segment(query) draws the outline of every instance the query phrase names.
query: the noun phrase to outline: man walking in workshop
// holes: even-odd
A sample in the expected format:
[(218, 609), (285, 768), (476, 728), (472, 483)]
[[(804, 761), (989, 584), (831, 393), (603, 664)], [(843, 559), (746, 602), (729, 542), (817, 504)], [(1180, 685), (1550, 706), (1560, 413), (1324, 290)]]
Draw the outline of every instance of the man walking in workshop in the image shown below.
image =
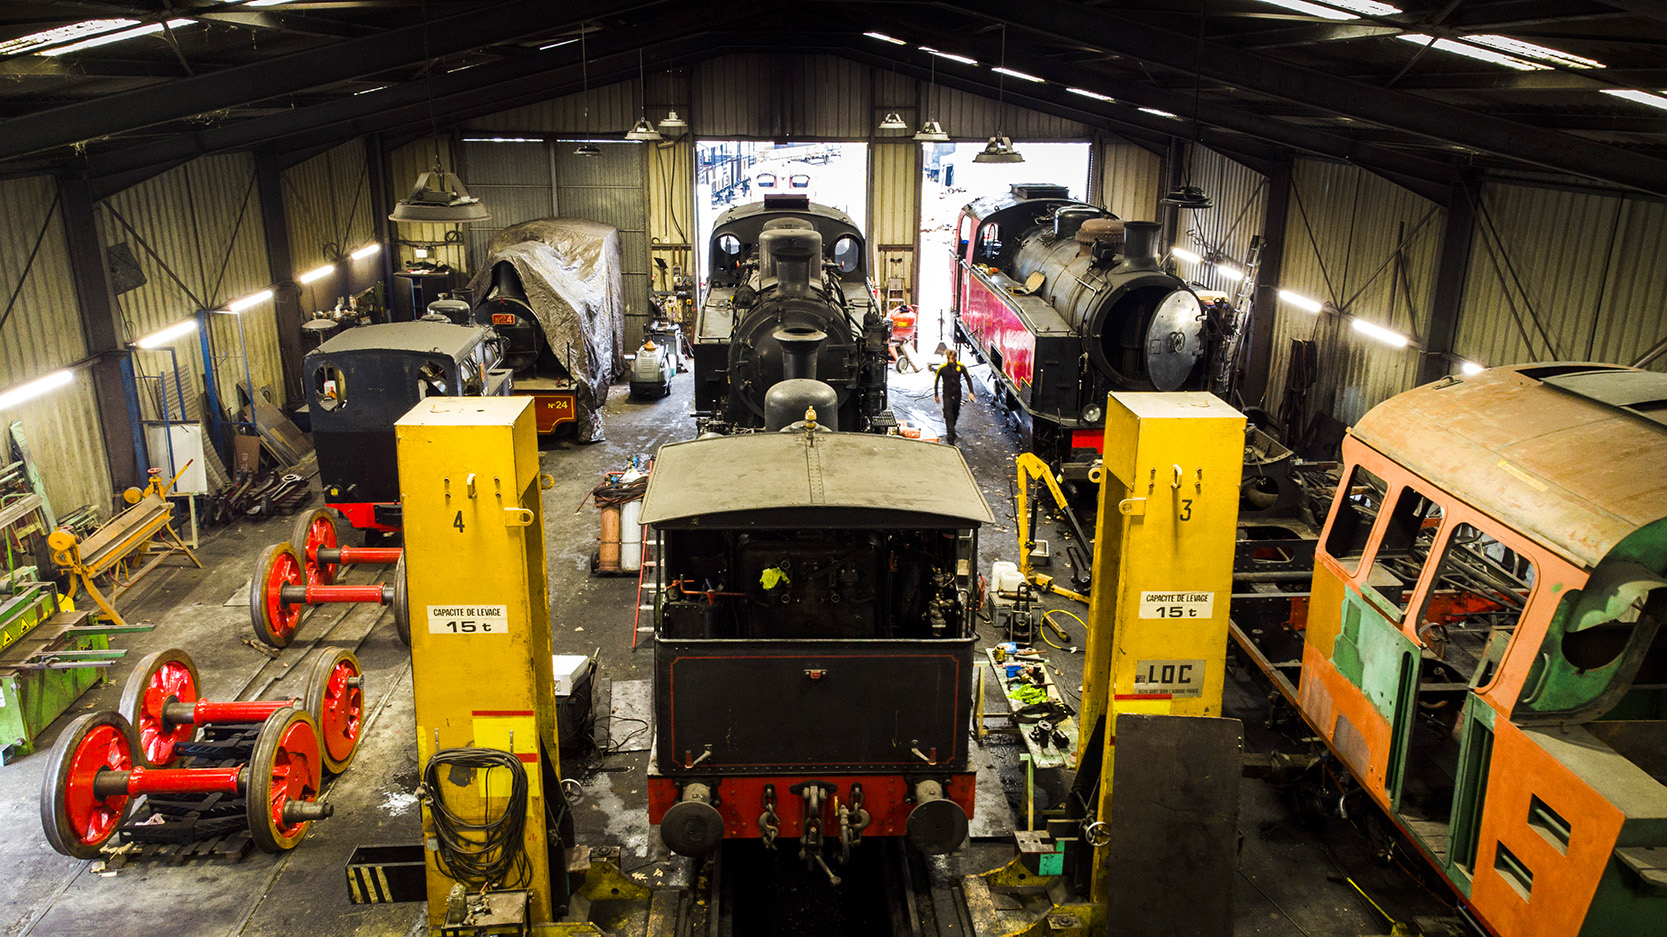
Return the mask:
[[(946, 361), (936, 369), (934, 380), (934, 400), (941, 402), (943, 416), (946, 427), (945, 441), (951, 445), (956, 445), (956, 425), (961, 403), (961, 380), (965, 381), (969, 399), (976, 398), (968, 369), (959, 362), (957, 352), (951, 348), (946, 354)], [(942, 387), (940, 396), (940, 382)]]

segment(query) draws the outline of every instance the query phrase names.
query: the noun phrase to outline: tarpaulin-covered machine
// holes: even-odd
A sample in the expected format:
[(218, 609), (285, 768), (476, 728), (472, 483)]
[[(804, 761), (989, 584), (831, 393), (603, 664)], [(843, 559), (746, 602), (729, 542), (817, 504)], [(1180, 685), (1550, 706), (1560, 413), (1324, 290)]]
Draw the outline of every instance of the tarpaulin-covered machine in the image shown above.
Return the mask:
[(474, 322), (492, 327), (508, 341), (507, 360), (515, 372), (515, 393), (533, 396), (537, 431), (548, 434), (567, 422), (575, 422), (578, 439), (592, 441), (603, 438), (601, 412), (609, 385), (624, 372), (624, 331), (625, 305), (619, 232), (611, 226), (581, 219), (549, 218), (516, 224), (502, 231), (489, 243), (487, 261), (469, 286), (475, 297)]

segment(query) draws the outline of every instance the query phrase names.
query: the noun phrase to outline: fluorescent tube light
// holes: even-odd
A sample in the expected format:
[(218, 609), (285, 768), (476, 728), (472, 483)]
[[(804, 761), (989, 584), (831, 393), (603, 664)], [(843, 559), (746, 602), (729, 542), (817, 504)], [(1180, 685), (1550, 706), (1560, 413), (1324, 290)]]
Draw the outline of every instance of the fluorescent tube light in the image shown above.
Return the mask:
[(885, 34), (873, 31), (863, 33), (865, 36), (896, 45), (906, 45), (905, 41), (890, 36)]
[(335, 264), (327, 264), (301, 274), (296, 278), (298, 282), (304, 284), (311, 283), (328, 275), (335, 270)]
[(1086, 89), (1070, 87), (1067, 90), (1072, 93), (1089, 98), (1106, 102), (1115, 102), (1116, 98)]
[(1185, 248), (1177, 246), (1171, 249), (1172, 256), (1190, 263), (1197, 263), (1202, 262), (1203, 257)]
[(1359, 318), (1354, 318), (1352, 324), (1354, 330), (1390, 345), (1398, 347), (1406, 347), (1409, 343), (1409, 339), (1401, 334)]
[(194, 319), (188, 319), (166, 327), (141, 338), (134, 343), (137, 347), (145, 349), (153, 349), (179, 338), (196, 330), (198, 322)]
[(197, 25), (198, 21), (191, 19), (174, 19), (161, 23), (154, 23), (114, 32), (100, 34), (88, 39), (68, 45), (43, 50), (37, 54), (53, 57), (85, 50), (125, 40), (161, 32), (166, 28), (171, 29), (179, 29), (189, 26)]
[(1397, 38), (1422, 45), (1426, 45), (1437, 50), (1459, 55), (1521, 71), (1536, 70), (1548, 70), (1550, 66), (1527, 60), (1490, 49), (1444, 38), (1436, 39), (1432, 42), (1432, 37), (1424, 34), (1401, 34)]
[(47, 375), (0, 394), (0, 410), (6, 409), (39, 396), (53, 389), (69, 383), (73, 376), (73, 371), (65, 369)]
[(995, 67), (992, 71), (1011, 77), (1035, 83), (1045, 83), (1045, 79), (1023, 72), (1004, 67)]
[(382, 249), (380, 243), (371, 243), (355, 251), (350, 254), (350, 259), (355, 260), (359, 260), (367, 258), (374, 255)]
[(274, 294), (270, 288), (234, 301), (228, 304), (227, 308), (229, 312), (238, 313), (272, 298)]
[(1325, 305), (1321, 302), (1281, 288), (1277, 293), (1279, 299), (1302, 310), (1315, 314), (1321, 313)]

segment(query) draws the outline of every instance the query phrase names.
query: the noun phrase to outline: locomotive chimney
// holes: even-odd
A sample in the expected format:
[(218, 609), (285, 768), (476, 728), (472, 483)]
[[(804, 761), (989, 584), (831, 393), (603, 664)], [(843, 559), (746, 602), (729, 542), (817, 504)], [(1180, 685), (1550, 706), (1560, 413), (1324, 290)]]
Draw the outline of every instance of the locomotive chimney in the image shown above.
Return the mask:
[(775, 275), (775, 284), (779, 297), (802, 297), (808, 294), (813, 278), (819, 275), (822, 256), (822, 239), (820, 233), (813, 230), (782, 228), (760, 232), (760, 247), (768, 256)]
[(782, 328), (771, 335), (783, 350), (783, 380), (805, 379), (816, 380), (817, 352), (828, 336), (822, 331), (803, 327)]
[(1159, 238), (1162, 226), (1159, 222), (1138, 222), (1130, 221), (1125, 223), (1124, 259), (1120, 267), (1127, 269), (1144, 269), (1155, 270), (1159, 269)]

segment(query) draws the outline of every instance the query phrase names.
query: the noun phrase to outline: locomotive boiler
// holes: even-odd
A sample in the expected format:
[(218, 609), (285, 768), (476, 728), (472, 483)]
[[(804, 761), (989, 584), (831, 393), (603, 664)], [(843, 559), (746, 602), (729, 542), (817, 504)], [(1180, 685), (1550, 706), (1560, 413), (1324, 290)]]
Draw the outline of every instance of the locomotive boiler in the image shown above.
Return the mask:
[[(785, 355), (774, 334), (780, 331), (817, 331), (827, 336), (816, 355), (815, 374), (836, 392), (838, 424), (847, 431), (885, 428), (888, 322), (880, 315), (868, 275), (864, 235), (845, 214), (800, 195), (768, 195), (763, 202), (736, 207), (720, 215), (710, 242), (709, 282), (692, 338), (695, 380), (695, 407), (702, 430), (754, 430), (765, 425), (765, 393), (784, 377)], [(825, 422), (835, 416), (823, 410)]]
[(1158, 223), (1125, 221), (1100, 208), (1070, 199), (1063, 185), (1013, 185), (1008, 195), (980, 199), (963, 207), (956, 224), (954, 309), (960, 335), (991, 368), (1000, 390), (996, 396), (1016, 418), (1027, 446), (1071, 477), (1080, 479), (1103, 446), (1103, 403), (1113, 390), (1158, 391), (1210, 389), (1208, 358), (1219, 329), (1212, 327), (1212, 317), (1226, 317), (1225, 302), (1212, 297), (1209, 305), (1163, 266)]
[[(641, 510), (657, 549), (654, 571), (654, 745), (648, 780), (650, 818), (671, 850), (690, 857), (708, 854), (730, 839), (759, 839), (768, 849), (794, 844), (798, 858), (840, 883), (835, 870), (867, 836), (902, 837), (926, 854), (942, 854), (960, 848), (972, 813), (975, 775), (968, 753), (976, 605), (977, 532), (993, 518), (959, 450), (902, 436), (832, 431), (817, 416), (837, 401), (835, 388), (807, 376), (791, 376), (768, 390), (764, 432), (716, 434), (660, 447)], [(770, 339), (784, 350), (789, 375), (808, 374), (823, 336), (803, 329), (777, 331)]]

